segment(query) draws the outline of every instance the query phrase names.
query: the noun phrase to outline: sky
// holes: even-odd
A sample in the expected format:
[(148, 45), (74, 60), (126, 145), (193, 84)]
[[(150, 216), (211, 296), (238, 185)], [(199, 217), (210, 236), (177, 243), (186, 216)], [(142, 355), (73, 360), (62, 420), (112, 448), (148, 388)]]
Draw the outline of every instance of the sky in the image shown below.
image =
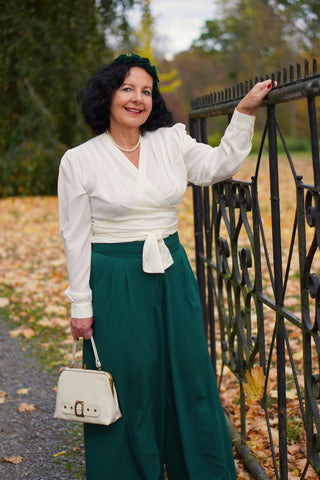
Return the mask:
[(187, 50), (193, 41), (198, 38), (201, 33), (201, 28), (205, 25), (205, 21), (214, 18), (215, 8), (215, 0), (151, 0), (151, 13), (155, 20), (155, 29), (158, 36), (158, 44), (162, 52), (168, 59), (180, 51)]

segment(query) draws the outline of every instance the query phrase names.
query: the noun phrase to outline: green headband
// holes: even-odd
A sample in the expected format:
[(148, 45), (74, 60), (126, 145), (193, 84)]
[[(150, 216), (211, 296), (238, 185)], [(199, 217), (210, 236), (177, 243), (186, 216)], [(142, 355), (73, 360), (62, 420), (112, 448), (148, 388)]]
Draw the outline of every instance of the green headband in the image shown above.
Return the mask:
[(158, 90), (159, 80), (156, 68), (154, 65), (152, 65), (149, 59), (130, 52), (120, 55), (114, 59), (114, 63), (119, 64), (132, 64), (136, 66), (140, 66), (146, 70), (153, 78), (153, 90), (156, 91)]

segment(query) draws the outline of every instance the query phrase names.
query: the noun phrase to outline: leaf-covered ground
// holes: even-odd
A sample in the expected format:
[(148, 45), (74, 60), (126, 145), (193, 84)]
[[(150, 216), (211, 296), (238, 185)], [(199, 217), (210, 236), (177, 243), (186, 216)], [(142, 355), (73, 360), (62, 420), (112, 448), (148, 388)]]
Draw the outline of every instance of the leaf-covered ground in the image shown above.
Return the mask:
[[(57, 197), (33, 197), (31, 198), (9, 198), (0, 200), (0, 220), (1, 224), (0, 237), (0, 312), (12, 322), (11, 336), (18, 336), (35, 348), (35, 352), (41, 363), (50, 368), (55, 368), (69, 360), (72, 342), (69, 325), (69, 306), (63, 293), (67, 285), (65, 258), (59, 233)], [(299, 478), (305, 465), (304, 434), (300, 418), (296, 413), (298, 409), (295, 390), (288, 382), (289, 403), (288, 408), (289, 419), (288, 426), (290, 437), (288, 441), (290, 479)], [(274, 473), (263, 412), (258, 402), (252, 402), (247, 407), (249, 445), (265, 469), (270, 478), (274, 478)], [(281, 191), (283, 198), (281, 219), (283, 231), (283, 249), (285, 258), (288, 251), (294, 213), (295, 192), (292, 184), (290, 173), (284, 162), (281, 172)], [(189, 189), (180, 207), (180, 237), (194, 266), (192, 202), (192, 193)], [(239, 397), (238, 386), (231, 374), (224, 372), (224, 382), (221, 389), (222, 400), (234, 424), (239, 428), (239, 405), (235, 399)], [(265, 202), (262, 213), (267, 239), (271, 238), (271, 220), (268, 208), (269, 191), (267, 167), (261, 166), (259, 189), (262, 203)], [(288, 302), (293, 311), (299, 311), (299, 267), (296, 253), (293, 260), (287, 294)], [(299, 381), (303, 386), (302, 368), (301, 335), (299, 331), (289, 327), (290, 341), (293, 347)], [(271, 406), (270, 411), (271, 429), (277, 451), (276, 391), (272, 389), (272, 383), (276, 378), (276, 370), (272, 368), (270, 376), (271, 385), (270, 390)], [(267, 343), (270, 342), (274, 326), (274, 314), (268, 310), (265, 315)], [(240, 460), (236, 457), (238, 480), (250, 479)], [(254, 163), (252, 159), (241, 171), (242, 178), (247, 179), (251, 177)], [(21, 409), (32, 416), (32, 405), (22, 403)], [(305, 165), (308, 160), (301, 157), (299, 167), (305, 174)], [(0, 404), (6, 401), (6, 392), (0, 391)], [(306, 479), (314, 478), (314, 474), (309, 467)], [(264, 271), (264, 281), (268, 283), (268, 274)], [(292, 373), (288, 367), (288, 378), (292, 378)], [(18, 457), (7, 461), (18, 461)], [(272, 295), (272, 289), (267, 291)], [(311, 182), (313, 178), (306, 178)]]

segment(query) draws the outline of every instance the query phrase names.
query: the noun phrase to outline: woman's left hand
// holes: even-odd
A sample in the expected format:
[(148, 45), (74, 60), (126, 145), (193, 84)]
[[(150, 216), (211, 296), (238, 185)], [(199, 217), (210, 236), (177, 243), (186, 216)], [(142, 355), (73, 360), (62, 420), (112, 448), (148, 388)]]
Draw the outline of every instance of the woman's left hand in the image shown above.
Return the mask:
[(256, 83), (253, 87), (247, 94), (239, 103), (236, 108), (240, 112), (248, 115), (252, 115), (255, 109), (259, 107), (266, 95), (270, 92), (272, 87), (272, 83), (270, 79), (264, 81)]
[(80, 337), (83, 337), (85, 339), (90, 339), (93, 333), (92, 324), (93, 326), (93, 317), (90, 317), (86, 318), (71, 318), (71, 329), (72, 335), (75, 340), (79, 340)]

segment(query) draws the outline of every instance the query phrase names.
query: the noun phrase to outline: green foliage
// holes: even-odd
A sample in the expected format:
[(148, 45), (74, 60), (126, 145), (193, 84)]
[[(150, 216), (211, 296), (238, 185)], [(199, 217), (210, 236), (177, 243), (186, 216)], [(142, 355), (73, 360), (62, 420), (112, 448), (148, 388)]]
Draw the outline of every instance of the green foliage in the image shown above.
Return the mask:
[[(292, 137), (286, 138), (286, 145), (290, 153), (309, 152), (310, 152), (311, 145), (310, 147), (310, 141), (309, 139), (302, 136), (300, 137)], [(282, 144), (281, 140), (278, 140), (278, 152), (281, 153), (285, 153), (285, 149), (283, 144)]]
[(58, 168), (59, 160), (64, 152), (64, 148), (53, 145), (47, 145), (43, 143), (30, 140), (17, 146), (15, 149), (11, 148), (0, 160), (0, 177), (1, 181), (0, 188), (0, 197), (4, 197), (22, 195), (41, 195), (56, 194)]
[(198, 40), (194, 42), (194, 46), (215, 54), (222, 59), (227, 77), (236, 82), (266, 74), (272, 65), (272, 70), (279, 67), (293, 57), (293, 49), (286, 37), (287, 33), (287, 19), (278, 9), (275, 4), (264, 0), (240, 0), (236, 2), (232, 0), (218, 0), (220, 12), (216, 19), (207, 21), (202, 34)]
[[(222, 91), (243, 82), (253, 80), (257, 77), (269, 75), (292, 65), (303, 62), (304, 58), (311, 60), (311, 55), (320, 60), (320, 2), (313, 0), (303, 1), (298, 0), (216, 0), (216, 13), (214, 19), (210, 18), (206, 21), (199, 38), (188, 51), (177, 54), (173, 62), (183, 83), (178, 91), (179, 99), (186, 111), (190, 111), (190, 100), (202, 95)], [(306, 102), (298, 101), (277, 106), (277, 116), (283, 132), (293, 146), (293, 151), (305, 151), (309, 138)], [(260, 109), (256, 114), (256, 131), (262, 133), (265, 122), (264, 110)], [(211, 126), (208, 120), (208, 136), (214, 135), (216, 131), (222, 132), (216, 117)]]
[[(286, 145), (290, 154), (295, 153), (310, 152), (310, 143), (308, 139), (302, 136), (300, 137), (286, 137)], [(259, 152), (261, 139), (261, 134), (255, 133), (252, 140), (252, 153), (256, 154)], [(216, 132), (208, 137), (208, 142), (212, 147), (219, 145), (223, 133)], [(285, 153), (285, 149), (280, 139), (278, 139), (278, 154)], [(267, 153), (267, 141), (264, 148), (264, 153)]]
[(76, 92), (97, 69), (112, 58), (112, 51), (105, 41), (104, 29), (108, 26), (116, 25), (119, 36), (128, 28), (125, 10), (134, 4), (136, 0), (103, 0), (98, 4), (93, 0), (57, 0), (53, 2), (46, 0), (39, 2), (35, 0), (0, 0), (0, 102), (1, 106), (0, 129), (0, 195), (52, 194), (56, 192), (56, 175), (61, 153), (69, 147), (81, 142), (88, 137), (89, 131), (82, 121), (77, 111), (75, 102)]
[[(310, 152), (310, 140), (303, 136), (295, 137), (285, 136), (285, 140), (287, 148), (290, 154), (297, 153)], [(261, 136), (257, 133), (253, 135), (252, 146), (252, 153), (258, 153), (260, 148)], [(279, 137), (277, 140), (277, 149), (279, 154), (284, 154), (285, 150), (284, 145)], [(268, 143), (267, 140), (264, 149), (264, 151), (266, 154), (267, 150)]]
[(220, 142), (222, 135), (221, 133), (217, 132), (213, 133), (215, 134), (209, 136), (208, 141), (209, 145), (211, 145), (213, 147), (218, 146)]
[(286, 20), (286, 33), (292, 40), (296, 42), (303, 51), (308, 52), (311, 56), (315, 56), (319, 55), (320, 25), (320, 4), (319, 0), (276, 0), (275, 4)]

